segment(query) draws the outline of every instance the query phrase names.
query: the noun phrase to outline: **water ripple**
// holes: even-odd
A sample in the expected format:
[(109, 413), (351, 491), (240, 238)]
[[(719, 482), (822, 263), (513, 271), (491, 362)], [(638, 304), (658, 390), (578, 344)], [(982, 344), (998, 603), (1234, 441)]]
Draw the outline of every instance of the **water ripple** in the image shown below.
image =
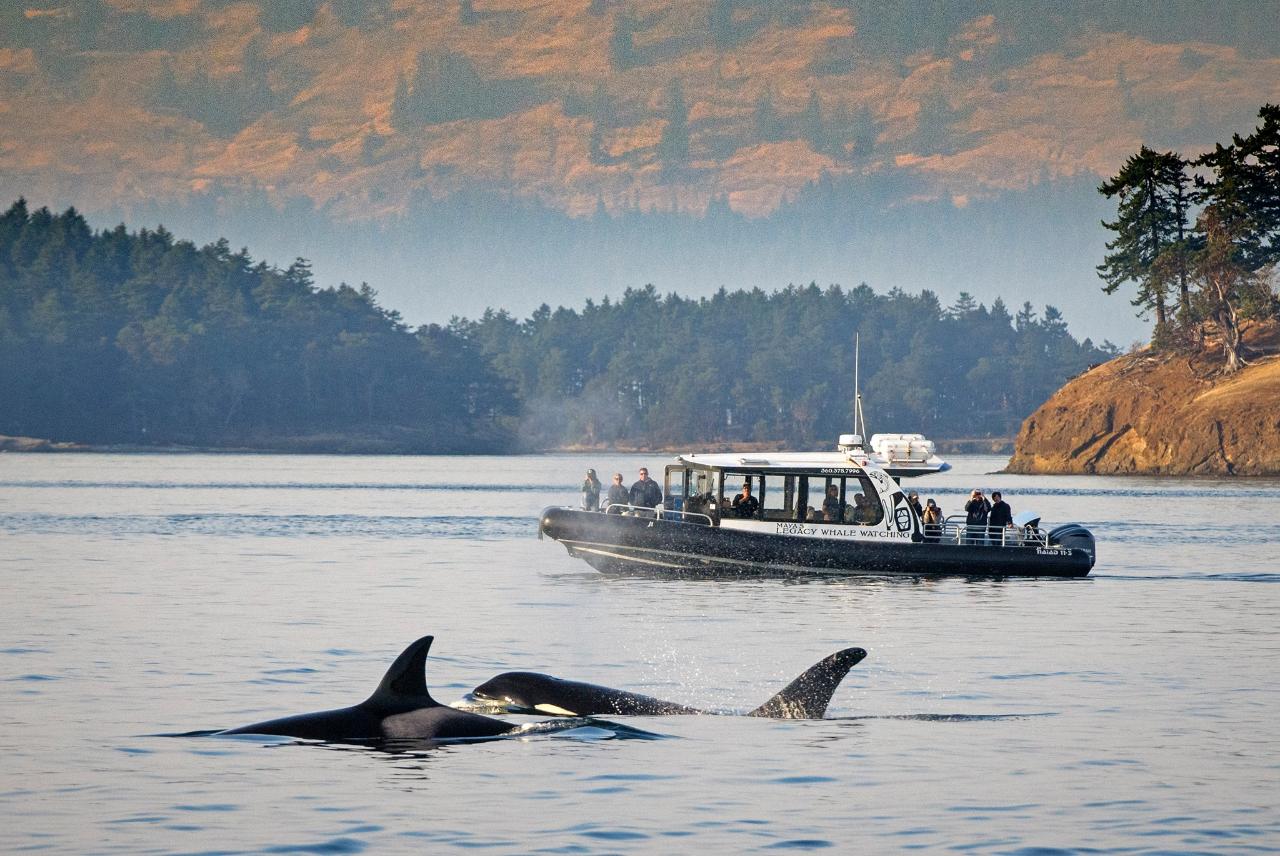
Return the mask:
[(425, 517), (342, 514), (332, 515), (281, 515), (224, 513), (149, 515), (68, 515), (48, 513), (0, 514), (0, 532), (19, 534), (58, 534), (126, 536), (155, 535), (262, 536), (275, 537), (327, 537), (419, 538), (426, 537), (485, 539), (528, 537), (535, 533), (536, 522), (527, 516), (439, 516)]
[(488, 492), (499, 493), (576, 492), (576, 486), (571, 484), (442, 483), (318, 482), (254, 482), (238, 481), (216, 482), (139, 481), (38, 480), (0, 481), (0, 488), (57, 489), (102, 489), (113, 490), (128, 489), (151, 490), (233, 490), (250, 491), (255, 490), (366, 491)]

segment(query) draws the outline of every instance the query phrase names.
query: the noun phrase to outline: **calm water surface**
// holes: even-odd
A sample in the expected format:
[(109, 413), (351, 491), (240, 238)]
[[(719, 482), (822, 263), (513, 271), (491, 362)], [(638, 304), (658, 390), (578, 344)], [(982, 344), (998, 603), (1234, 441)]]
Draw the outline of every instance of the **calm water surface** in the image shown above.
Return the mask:
[[(955, 512), (970, 488), (1002, 489), (1016, 511), (1035, 509), (1051, 522), (1082, 521), (1098, 535), (1099, 566), (1085, 581), (951, 580), (692, 581), (604, 577), (535, 535), (536, 513), (547, 504), (573, 503), (583, 467), (609, 472), (663, 464), (661, 456), (545, 456), (484, 458), (96, 455), (0, 456), (0, 852), (324, 853), (469, 851), (574, 853), (947, 850), (1018, 854), (1092, 850), (1133, 853), (1280, 852), (1280, 560), (1280, 481), (1172, 480), (992, 476), (1002, 458), (958, 458), (956, 470), (912, 485)], [(603, 729), (395, 753), (252, 739), (162, 736), (355, 703), (367, 696), (401, 647), (426, 632), (436, 636), (427, 682), (446, 703), (501, 670), (542, 670), (717, 709), (749, 710), (823, 655), (853, 644), (871, 652), (837, 691), (825, 722), (777, 722), (734, 717), (617, 718), (661, 737), (635, 740)]]

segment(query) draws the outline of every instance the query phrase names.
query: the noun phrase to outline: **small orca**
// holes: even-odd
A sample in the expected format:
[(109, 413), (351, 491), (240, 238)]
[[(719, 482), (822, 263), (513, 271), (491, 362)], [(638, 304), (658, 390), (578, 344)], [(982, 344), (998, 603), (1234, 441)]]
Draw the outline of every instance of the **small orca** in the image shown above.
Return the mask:
[(379, 740), (436, 740), (485, 738), (505, 734), (516, 729), (517, 725), (442, 705), (430, 696), (425, 679), (426, 658), (434, 636), (425, 636), (409, 645), (395, 660), (372, 695), (366, 700), (352, 707), (291, 716), (218, 732), (218, 735), (250, 734), (277, 735), (332, 742)]
[[(496, 676), (472, 691), (470, 699), (504, 705), (509, 712), (538, 712), (546, 714), (577, 716), (606, 715), (690, 715), (710, 712), (634, 693), (532, 672), (508, 672)], [(809, 668), (780, 692), (746, 715), (773, 719), (822, 719), (835, 690), (851, 668), (866, 656), (866, 650), (854, 647), (836, 652)]]

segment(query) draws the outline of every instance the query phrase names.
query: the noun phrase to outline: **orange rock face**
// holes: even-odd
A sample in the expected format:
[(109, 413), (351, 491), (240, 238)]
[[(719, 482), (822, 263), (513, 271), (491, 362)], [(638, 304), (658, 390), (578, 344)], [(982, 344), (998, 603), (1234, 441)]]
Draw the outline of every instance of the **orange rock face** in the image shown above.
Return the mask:
[(1156, 355), (1146, 352), (1122, 356), (1074, 378), (1024, 421), (1007, 471), (1032, 474), (1081, 474), (1257, 475), (1280, 474), (1280, 355), (1274, 354), (1275, 330), (1269, 327), (1245, 338), (1261, 351), (1273, 351), (1236, 373), (1224, 376), (1219, 369), (1222, 360), (1216, 350), (1194, 355)]

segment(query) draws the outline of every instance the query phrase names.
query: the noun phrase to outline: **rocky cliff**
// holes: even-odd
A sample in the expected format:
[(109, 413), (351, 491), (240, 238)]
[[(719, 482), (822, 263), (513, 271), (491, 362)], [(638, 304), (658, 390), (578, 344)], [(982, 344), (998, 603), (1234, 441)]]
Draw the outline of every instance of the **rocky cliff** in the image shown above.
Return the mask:
[(1146, 351), (1122, 356), (1072, 379), (1023, 423), (1008, 470), (1017, 473), (1041, 473), (1261, 475), (1280, 474), (1280, 330), (1271, 325), (1246, 331), (1246, 342), (1254, 349), (1253, 363), (1235, 374), (1221, 374), (1219, 352), (1215, 347), (1196, 354), (1159, 355)]

